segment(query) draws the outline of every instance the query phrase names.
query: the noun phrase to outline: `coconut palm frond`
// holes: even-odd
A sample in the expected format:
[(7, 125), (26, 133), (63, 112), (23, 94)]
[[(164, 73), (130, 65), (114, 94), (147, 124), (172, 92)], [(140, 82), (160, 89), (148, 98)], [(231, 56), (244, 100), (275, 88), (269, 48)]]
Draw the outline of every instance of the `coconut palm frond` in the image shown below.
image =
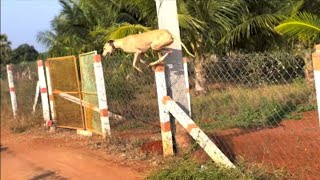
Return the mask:
[(39, 31), (36, 37), (37, 41), (45, 46), (49, 48), (50, 47), (56, 44), (57, 37), (56, 36), (52, 31), (41, 31), (40, 33)]
[(258, 33), (260, 29), (269, 30), (265, 32), (273, 33), (273, 27), (280, 22), (280, 21), (282, 17), (276, 16), (278, 15), (268, 14), (263, 14), (261, 15), (255, 16), (245, 20), (230, 31), (220, 40), (219, 44), (229, 44), (232, 46), (237, 42), (238, 42), (242, 39), (247, 39), (251, 36)]
[(306, 42), (310, 42), (315, 41), (315, 40), (320, 38), (320, 17), (316, 15), (305, 12), (300, 12), (295, 16), (288, 19), (284, 21), (279, 25), (275, 27), (275, 30), (289, 39), (294, 40), (296, 39), (300, 41)]
[(207, 25), (207, 23), (196, 18), (186, 14), (178, 14), (179, 25), (181, 28), (193, 31), (203, 31)]
[(150, 28), (139, 24), (135, 24), (123, 23), (125, 24), (116, 25), (107, 29), (106, 30), (105, 32), (106, 36), (104, 38), (105, 41), (112, 39), (118, 39), (123, 38), (129, 35), (142, 33), (150, 30)]

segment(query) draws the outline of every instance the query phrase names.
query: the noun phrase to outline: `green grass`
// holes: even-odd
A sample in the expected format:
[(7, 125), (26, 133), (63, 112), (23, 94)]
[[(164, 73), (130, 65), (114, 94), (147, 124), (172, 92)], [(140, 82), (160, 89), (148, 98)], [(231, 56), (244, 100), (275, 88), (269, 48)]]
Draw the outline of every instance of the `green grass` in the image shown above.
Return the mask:
[(188, 159), (184, 160), (179, 159), (181, 160), (176, 160), (169, 162), (166, 166), (155, 171), (150, 174), (146, 179), (151, 180), (164, 180), (162, 179), (171, 180), (259, 180), (284, 179), (285, 173), (279, 171), (275, 171), (272, 173), (268, 172), (265, 168), (260, 167), (256, 167), (246, 168), (239, 166), (235, 169), (230, 169), (219, 167), (212, 162), (203, 164), (197, 163), (194, 161)]
[(316, 109), (315, 102), (310, 100), (311, 92), (303, 82), (295, 82), (295, 83), (283, 85), (270, 85), (257, 88), (245, 88), (241, 87), (231, 88), (223, 91), (211, 90), (206, 96), (196, 96), (192, 98), (192, 103), (193, 117), (200, 126), (206, 129), (219, 128), (223, 129), (236, 127), (245, 128), (251, 128), (263, 126), (270, 126), (277, 125), (281, 120), (295, 116), (295, 119), (301, 119), (301, 114), (298, 116), (291, 113), (296, 112), (301, 112)]

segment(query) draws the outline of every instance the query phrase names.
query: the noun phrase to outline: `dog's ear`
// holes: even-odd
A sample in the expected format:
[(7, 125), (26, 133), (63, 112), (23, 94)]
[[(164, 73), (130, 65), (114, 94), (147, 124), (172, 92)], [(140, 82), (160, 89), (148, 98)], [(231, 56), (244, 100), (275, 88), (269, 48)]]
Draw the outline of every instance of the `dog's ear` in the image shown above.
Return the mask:
[(110, 44), (114, 42), (114, 40), (109, 40), (110, 41), (106, 42)]

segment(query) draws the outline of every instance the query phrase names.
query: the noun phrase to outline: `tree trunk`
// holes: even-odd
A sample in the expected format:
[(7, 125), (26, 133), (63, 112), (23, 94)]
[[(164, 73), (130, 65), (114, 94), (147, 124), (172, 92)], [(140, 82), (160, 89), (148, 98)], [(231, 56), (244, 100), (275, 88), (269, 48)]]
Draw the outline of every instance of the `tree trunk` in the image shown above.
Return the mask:
[(314, 78), (312, 63), (312, 53), (310, 49), (308, 49), (304, 51), (304, 60), (305, 64), (304, 71), (305, 80), (309, 88), (313, 88), (314, 82), (313, 84)]
[(195, 77), (195, 92), (197, 95), (201, 95), (206, 94), (207, 90), (206, 85), (206, 73), (204, 68), (204, 64), (206, 59), (205, 55), (200, 55), (196, 56), (196, 59), (194, 67)]

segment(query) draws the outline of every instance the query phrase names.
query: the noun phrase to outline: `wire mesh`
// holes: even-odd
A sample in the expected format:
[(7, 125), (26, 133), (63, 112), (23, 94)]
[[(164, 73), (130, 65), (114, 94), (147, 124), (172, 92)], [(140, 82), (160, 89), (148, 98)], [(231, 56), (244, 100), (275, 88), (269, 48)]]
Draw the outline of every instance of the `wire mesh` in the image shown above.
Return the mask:
[[(84, 129), (84, 122), (83, 117), (82, 108), (80, 104), (81, 99), (79, 79), (78, 69), (75, 56), (68, 56), (64, 57), (60, 57), (48, 59), (50, 72), (51, 84), (53, 92), (55, 115), (57, 121), (57, 125), (61, 127), (73, 128), (77, 128)], [(70, 96), (77, 100), (78, 104), (70, 100), (70, 98), (65, 98)]]
[(146, 130), (160, 132), (159, 119), (155, 81), (155, 76), (153, 71), (145, 65), (141, 63), (138, 65), (143, 69), (143, 73), (140, 73), (132, 67), (132, 56), (118, 56), (114, 57), (109, 57), (103, 61), (105, 79), (106, 83), (106, 90), (108, 101), (108, 105), (110, 112), (125, 117), (121, 119), (110, 117), (111, 129), (116, 131), (125, 133), (132, 130), (140, 129), (141, 131)]
[[(192, 119), (233, 162), (251, 162), (268, 166), (274, 168), (287, 169), (291, 172), (297, 171), (302, 178), (308, 173), (318, 171), (317, 166), (312, 159), (320, 153), (318, 143), (320, 139), (316, 108), (315, 93), (314, 87), (306, 77), (312, 77), (312, 71), (305, 71), (306, 62), (302, 59), (285, 52), (270, 52), (268, 53), (235, 53), (223, 56), (217, 56), (205, 57), (201, 60), (190, 60), (188, 66), (190, 86)], [(123, 133), (132, 130), (136, 130), (135, 135), (144, 130), (156, 132), (158, 136), (152, 136), (155, 140), (160, 139), (160, 132), (154, 73), (144, 65), (140, 64), (144, 70), (143, 74), (133, 70), (131, 57), (123, 56), (109, 57), (104, 61), (107, 97), (110, 110), (126, 118), (126, 121), (115, 121), (111, 119), (111, 129)], [(186, 90), (185, 84), (181, 89)]]
[(42, 107), (40, 103), (41, 102), (40, 93), (40, 87), (37, 86), (38, 80), (38, 76), (37, 63), (36, 61), (33, 61), (29, 62), (25, 62), (18, 64), (14, 64), (10, 67), (12, 67), (12, 71), (14, 86), (14, 90), (16, 95), (17, 105), (17, 111), (19, 116), (29, 116), (35, 113), (32, 112), (37, 112), (36, 116), (42, 116), (41, 111), (42, 113)]
[[(93, 62), (94, 56), (98, 53), (95, 51), (79, 55), (80, 68), (81, 80), (81, 89), (83, 100), (86, 105), (88, 102), (88, 106), (84, 106), (84, 114), (86, 125), (86, 129), (99, 133), (102, 133), (100, 117), (99, 111), (99, 109), (96, 84), (95, 78), (94, 65), (94, 60)], [(93, 108), (94, 106), (96, 110)]]
[[(242, 159), (247, 162), (253, 162), (277, 168), (284, 168), (291, 172), (296, 171), (304, 178), (308, 173), (317, 171), (317, 165), (311, 163), (313, 157), (320, 153), (319, 140), (319, 128), (316, 109), (315, 92), (313, 85), (308, 83), (312, 74), (306, 74), (304, 60), (284, 52), (271, 52), (267, 53), (254, 53), (248, 54), (236, 53), (225, 56), (211, 56), (206, 59), (189, 62), (190, 77), (192, 84), (191, 98), (193, 118), (196, 122), (224, 152), (232, 160), (238, 162)], [(201, 88), (205, 91), (197, 91)]]

